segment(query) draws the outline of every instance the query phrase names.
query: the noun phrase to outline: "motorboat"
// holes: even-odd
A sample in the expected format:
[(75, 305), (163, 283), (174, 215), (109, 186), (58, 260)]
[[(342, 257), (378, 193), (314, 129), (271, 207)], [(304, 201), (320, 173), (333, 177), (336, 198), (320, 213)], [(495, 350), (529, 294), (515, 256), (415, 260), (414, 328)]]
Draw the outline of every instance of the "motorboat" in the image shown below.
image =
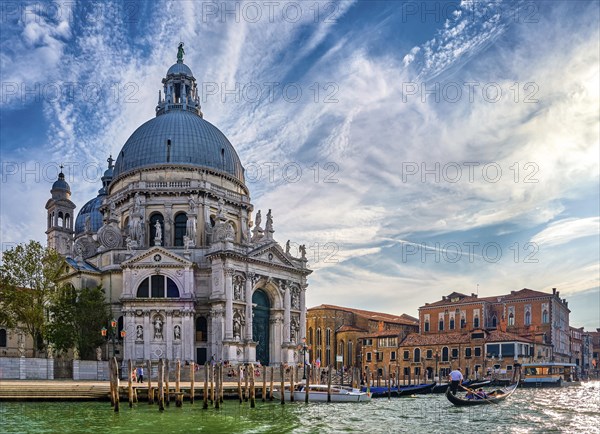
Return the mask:
[[(319, 384), (310, 384), (308, 387), (309, 402), (369, 402), (371, 399), (371, 394), (355, 388), (331, 385), (329, 395), (327, 385)], [(305, 402), (307, 390), (305, 385), (299, 385), (293, 391), (294, 401)], [(290, 401), (291, 394), (290, 389), (287, 385), (284, 389), (284, 397), (285, 401)], [(281, 391), (278, 389), (273, 389), (273, 398), (281, 400)]]

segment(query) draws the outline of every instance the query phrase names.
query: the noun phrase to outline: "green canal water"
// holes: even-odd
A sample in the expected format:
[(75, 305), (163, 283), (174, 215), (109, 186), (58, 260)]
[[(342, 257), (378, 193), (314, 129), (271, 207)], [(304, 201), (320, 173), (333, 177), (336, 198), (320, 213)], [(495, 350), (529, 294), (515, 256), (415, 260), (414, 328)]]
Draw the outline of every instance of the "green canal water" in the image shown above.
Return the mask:
[(451, 405), (443, 395), (425, 395), (409, 398), (376, 399), (369, 403), (344, 404), (310, 403), (257, 403), (257, 407), (252, 410), (247, 402), (240, 405), (237, 401), (226, 401), (221, 409), (202, 410), (202, 402), (198, 401), (192, 406), (186, 401), (181, 409), (172, 405), (163, 412), (159, 412), (157, 406), (140, 403), (131, 408), (121, 402), (121, 411), (115, 414), (108, 402), (0, 402), (0, 432), (5, 433), (263, 433), (467, 433), (600, 433), (600, 382), (590, 382), (578, 387), (559, 389), (519, 389), (509, 400), (498, 405), (490, 405), (468, 408), (458, 408)]

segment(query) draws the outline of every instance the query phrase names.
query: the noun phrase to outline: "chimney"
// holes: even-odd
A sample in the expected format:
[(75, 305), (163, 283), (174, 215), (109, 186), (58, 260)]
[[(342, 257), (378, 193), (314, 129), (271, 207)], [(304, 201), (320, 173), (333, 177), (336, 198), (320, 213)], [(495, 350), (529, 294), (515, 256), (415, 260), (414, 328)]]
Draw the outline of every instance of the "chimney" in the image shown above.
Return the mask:
[(556, 288), (552, 288), (553, 294), (553, 295), (556, 294)]
[(477, 295), (475, 293), (471, 293), (471, 297), (475, 297), (476, 299)]
[(445, 301), (446, 300), (446, 296), (442, 296), (442, 300)]
[(515, 293), (517, 292), (513, 290), (512, 292), (511, 290), (511, 295), (517, 294)]

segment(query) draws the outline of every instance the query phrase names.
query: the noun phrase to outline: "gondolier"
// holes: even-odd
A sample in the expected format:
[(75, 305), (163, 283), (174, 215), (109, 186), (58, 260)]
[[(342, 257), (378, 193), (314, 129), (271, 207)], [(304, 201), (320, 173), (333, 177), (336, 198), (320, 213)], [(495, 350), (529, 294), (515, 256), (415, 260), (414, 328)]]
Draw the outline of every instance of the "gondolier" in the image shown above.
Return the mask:
[(453, 395), (455, 395), (459, 385), (462, 383), (463, 377), (460, 366), (458, 368), (450, 372), (449, 377), (450, 385), (450, 389)]

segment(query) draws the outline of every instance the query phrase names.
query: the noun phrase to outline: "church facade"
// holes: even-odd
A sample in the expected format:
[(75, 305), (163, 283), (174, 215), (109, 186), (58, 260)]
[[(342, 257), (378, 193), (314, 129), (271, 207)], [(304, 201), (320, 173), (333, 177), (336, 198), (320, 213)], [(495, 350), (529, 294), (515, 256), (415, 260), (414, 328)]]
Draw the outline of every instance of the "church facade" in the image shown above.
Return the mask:
[(303, 245), (297, 258), (275, 241), (271, 209), (263, 217), (260, 210), (254, 216), (249, 190), (244, 181), (244, 169), (234, 148), (224, 134), (204, 119), (195, 77), (183, 60), (183, 50), (181, 45), (176, 62), (169, 68), (159, 93), (155, 117), (139, 127), (124, 144), (116, 159), (109, 158), (98, 195), (83, 206), (74, 220), (75, 204), (70, 200), (71, 190), (62, 173), (52, 187), (52, 197), (46, 204), (48, 216), (48, 243), (67, 258), (68, 268), (67, 280), (75, 287), (102, 285), (120, 329), (125, 331), (120, 350), (123, 359), (142, 360), (165, 358), (204, 362), (212, 359), (236, 362), (291, 363), (298, 360), (298, 345), (306, 334), (305, 295), (309, 271)]

